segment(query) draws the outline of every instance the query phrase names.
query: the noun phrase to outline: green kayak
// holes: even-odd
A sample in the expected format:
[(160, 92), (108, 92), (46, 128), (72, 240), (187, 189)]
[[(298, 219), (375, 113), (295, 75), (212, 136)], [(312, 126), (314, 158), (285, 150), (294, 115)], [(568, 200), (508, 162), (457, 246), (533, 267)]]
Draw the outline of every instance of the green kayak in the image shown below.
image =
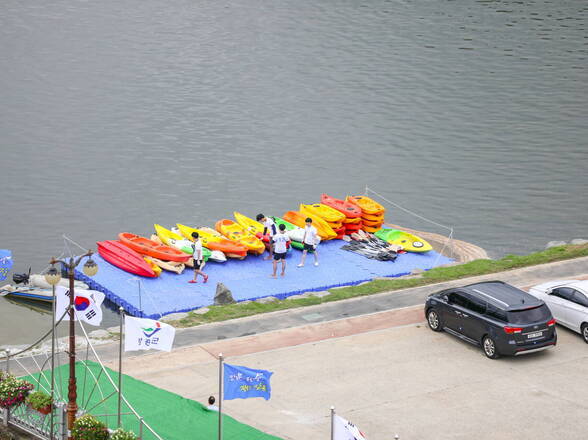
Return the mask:
[(404, 251), (422, 253), (432, 250), (432, 246), (425, 240), (417, 236), (404, 231), (393, 229), (386, 229), (380, 229), (374, 233), (375, 236), (389, 243), (401, 246)]

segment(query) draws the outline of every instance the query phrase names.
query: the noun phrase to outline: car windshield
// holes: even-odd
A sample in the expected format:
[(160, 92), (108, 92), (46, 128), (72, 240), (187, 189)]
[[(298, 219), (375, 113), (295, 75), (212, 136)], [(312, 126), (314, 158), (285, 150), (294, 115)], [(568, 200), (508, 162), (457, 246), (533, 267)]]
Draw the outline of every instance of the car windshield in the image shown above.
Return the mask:
[(508, 322), (514, 324), (520, 324), (531, 323), (541, 321), (545, 321), (550, 320), (552, 316), (547, 306), (544, 304), (540, 306), (528, 309), (521, 310), (507, 311)]

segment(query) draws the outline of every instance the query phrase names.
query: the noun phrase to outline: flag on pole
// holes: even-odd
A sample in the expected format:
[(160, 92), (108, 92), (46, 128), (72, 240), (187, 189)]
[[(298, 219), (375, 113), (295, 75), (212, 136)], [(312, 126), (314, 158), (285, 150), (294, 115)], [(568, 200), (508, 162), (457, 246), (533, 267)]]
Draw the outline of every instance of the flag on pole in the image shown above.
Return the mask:
[(333, 432), (333, 440), (367, 440), (363, 433), (352, 423), (348, 421), (336, 414), (334, 415)]
[(10, 250), (0, 249), (0, 281), (5, 280), (8, 274), (11, 269), (13, 264), (11, 252)]
[(170, 325), (153, 320), (144, 318), (137, 318), (130, 316), (125, 316), (125, 351), (147, 350), (154, 349), (164, 351), (171, 351), (175, 335), (175, 328)]
[(258, 370), (240, 366), (236, 366), (228, 364), (224, 364), (224, 400), (230, 400), (240, 398), (244, 399), (254, 397), (262, 397), (266, 400), (270, 400), (271, 394), (270, 378), (274, 373), (266, 370)]
[[(101, 306), (105, 296), (102, 292), (92, 290), (78, 289), (74, 289), (75, 298), (74, 299), (75, 320), (79, 319), (86, 322), (91, 325), (96, 326), (100, 326), (102, 319), (102, 311)], [(56, 320), (60, 319), (69, 306), (70, 302), (70, 292), (68, 288), (61, 286), (56, 286), (55, 290), (56, 302)], [(69, 321), (69, 313), (63, 317), (63, 321)]]

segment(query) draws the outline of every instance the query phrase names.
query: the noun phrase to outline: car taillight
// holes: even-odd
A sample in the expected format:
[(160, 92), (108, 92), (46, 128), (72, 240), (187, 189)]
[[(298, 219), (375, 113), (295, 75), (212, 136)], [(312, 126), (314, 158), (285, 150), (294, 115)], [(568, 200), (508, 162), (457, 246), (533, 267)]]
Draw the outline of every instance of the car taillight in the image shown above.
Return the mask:
[(556, 324), (556, 320), (554, 319), (553, 319), (547, 322), (548, 327), (549, 326), (554, 326)]
[(504, 331), (508, 334), (510, 334), (521, 333), (523, 329), (522, 328), (505, 326), (504, 329)]

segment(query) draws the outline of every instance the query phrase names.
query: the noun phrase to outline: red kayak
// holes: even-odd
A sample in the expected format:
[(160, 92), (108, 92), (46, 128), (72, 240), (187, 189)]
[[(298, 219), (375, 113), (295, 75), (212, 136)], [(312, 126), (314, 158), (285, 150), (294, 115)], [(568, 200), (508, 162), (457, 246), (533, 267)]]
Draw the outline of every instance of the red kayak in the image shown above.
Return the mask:
[(155, 273), (147, 262), (143, 258), (141, 255), (123, 244), (119, 241), (111, 240), (107, 241), (97, 242), (98, 253), (103, 258), (110, 263), (121, 269), (136, 275), (147, 277), (156, 277)]
[(334, 198), (326, 194), (321, 194), (321, 203), (343, 213), (346, 217), (351, 218), (359, 218), (362, 214), (362, 210), (358, 206), (354, 204), (341, 199)]
[(158, 259), (166, 261), (186, 262), (191, 256), (177, 249), (164, 245), (143, 237), (130, 233), (119, 233), (119, 239), (121, 243), (141, 254), (151, 256)]

